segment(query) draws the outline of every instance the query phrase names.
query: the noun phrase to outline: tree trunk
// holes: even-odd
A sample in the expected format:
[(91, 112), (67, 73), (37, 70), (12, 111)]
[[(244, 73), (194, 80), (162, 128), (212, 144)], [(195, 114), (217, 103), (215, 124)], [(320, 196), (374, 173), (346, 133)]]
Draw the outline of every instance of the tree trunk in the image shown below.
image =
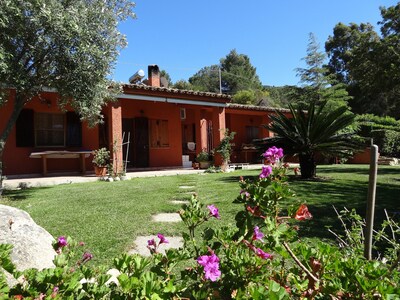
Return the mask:
[[(25, 102), (25, 97), (17, 93), (14, 100), (13, 110), (9, 118), (7, 123), (2, 132), (0, 132), (0, 197), (1, 197), (3, 190), (3, 155), (6, 143), (6, 141), (12, 129), (15, 125), (18, 117), (26, 101)], [(12, 101), (11, 98), (10, 101)]]
[(0, 141), (0, 200), (3, 192), (3, 167), (2, 169), (3, 163), (3, 155), (5, 143), (5, 141), (1, 140)]
[(316, 166), (313, 154), (304, 154), (306, 155), (301, 155), (299, 156), (300, 168), (301, 176), (303, 179), (307, 179), (312, 178), (316, 176)]

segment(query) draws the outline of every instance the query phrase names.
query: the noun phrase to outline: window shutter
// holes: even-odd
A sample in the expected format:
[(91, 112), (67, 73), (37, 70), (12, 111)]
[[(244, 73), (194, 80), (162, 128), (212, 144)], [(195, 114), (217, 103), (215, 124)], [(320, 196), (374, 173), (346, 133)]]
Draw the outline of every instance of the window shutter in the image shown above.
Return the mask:
[(30, 109), (23, 109), (20, 113), (17, 119), (16, 124), (16, 146), (19, 147), (34, 147), (34, 111)]
[(74, 112), (67, 112), (66, 115), (67, 128), (66, 141), (66, 146), (69, 147), (81, 147), (82, 145), (82, 124), (80, 120), (79, 115)]

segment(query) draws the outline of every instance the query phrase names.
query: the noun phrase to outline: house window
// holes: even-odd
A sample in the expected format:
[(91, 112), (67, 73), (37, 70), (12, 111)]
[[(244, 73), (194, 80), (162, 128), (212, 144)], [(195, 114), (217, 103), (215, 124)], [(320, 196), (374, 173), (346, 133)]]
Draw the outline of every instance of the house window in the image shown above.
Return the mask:
[(246, 126), (246, 143), (252, 143), (253, 140), (259, 138), (259, 127), (255, 126)]
[(38, 113), (35, 113), (35, 146), (41, 147), (50, 146), (65, 146), (65, 114)]
[(169, 147), (169, 141), (168, 124), (168, 120), (149, 120), (150, 130), (150, 146), (153, 148), (164, 148)]

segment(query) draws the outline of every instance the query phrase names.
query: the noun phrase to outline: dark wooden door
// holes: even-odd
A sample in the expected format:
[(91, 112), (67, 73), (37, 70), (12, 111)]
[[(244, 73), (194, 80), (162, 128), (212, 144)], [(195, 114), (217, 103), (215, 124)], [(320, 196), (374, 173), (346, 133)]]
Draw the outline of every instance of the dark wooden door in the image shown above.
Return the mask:
[(134, 119), (134, 141), (133, 143), (134, 155), (133, 157), (134, 167), (149, 167), (149, 136), (148, 119), (145, 117), (139, 117)]

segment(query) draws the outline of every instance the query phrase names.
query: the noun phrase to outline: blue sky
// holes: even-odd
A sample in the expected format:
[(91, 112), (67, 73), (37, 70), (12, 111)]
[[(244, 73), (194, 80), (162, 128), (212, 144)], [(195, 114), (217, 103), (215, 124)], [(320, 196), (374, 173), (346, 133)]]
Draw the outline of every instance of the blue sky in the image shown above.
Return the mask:
[(305, 65), (301, 59), (306, 55), (309, 32), (314, 32), (323, 50), (324, 44), (338, 22), (347, 24), (352, 23), (369, 22), (377, 28), (377, 22), (381, 20), (379, 6), (394, 6), (398, 1), (380, 0), (279, 0), (250, 0), (246, 1), (230, 0), (205, 0), (201, 1), (189, 0), (137, 0), (135, 11), (137, 19), (124, 22), (120, 26), (121, 32), (127, 36), (128, 46), (122, 50), (112, 77), (118, 81), (127, 82), (129, 77), (137, 70), (142, 69), (146, 72), (148, 64), (155, 64), (168, 72), (174, 82), (180, 79), (187, 79), (203, 67), (219, 63), (219, 59), (227, 55), (234, 48), (239, 53), (248, 55), (263, 84), (276, 86), (298, 84), (299, 80), (294, 69)]

